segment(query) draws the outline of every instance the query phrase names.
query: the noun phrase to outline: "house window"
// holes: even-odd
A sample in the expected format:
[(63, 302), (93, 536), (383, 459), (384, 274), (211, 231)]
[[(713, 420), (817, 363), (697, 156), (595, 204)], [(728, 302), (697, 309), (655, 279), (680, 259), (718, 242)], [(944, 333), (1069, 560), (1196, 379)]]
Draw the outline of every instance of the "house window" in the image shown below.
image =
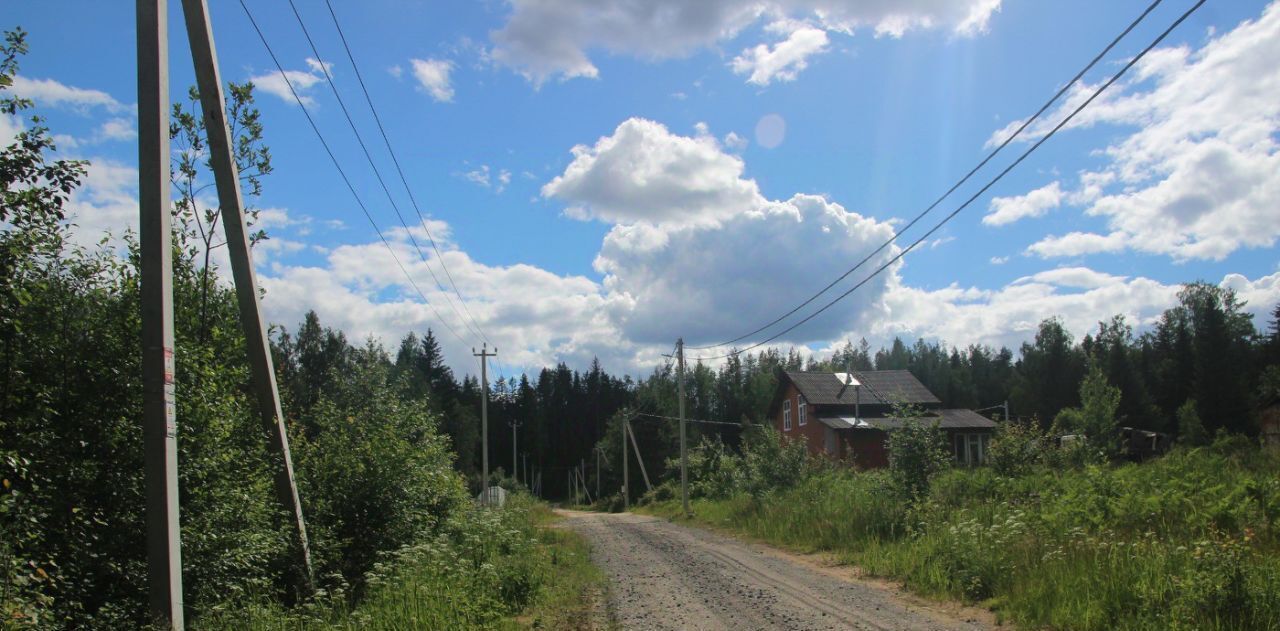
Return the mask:
[(798, 398), (798, 426), (805, 426), (807, 422), (806, 413), (807, 403), (803, 397)]
[(955, 433), (953, 437), (953, 453), (958, 464), (969, 466), (976, 466), (985, 463), (990, 434), (982, 433)]
[(791, 428), (791, 402), (789, 398), (783, 402), (783, 430), (788, 432)]

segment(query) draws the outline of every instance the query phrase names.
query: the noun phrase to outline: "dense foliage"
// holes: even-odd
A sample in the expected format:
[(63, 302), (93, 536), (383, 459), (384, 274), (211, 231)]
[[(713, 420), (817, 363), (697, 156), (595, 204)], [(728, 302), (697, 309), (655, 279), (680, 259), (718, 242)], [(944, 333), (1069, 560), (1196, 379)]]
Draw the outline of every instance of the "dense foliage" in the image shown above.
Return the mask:
[(504, 510), (496, 511), (471, 507), (455, 512), (437, 535), (381, 555), (365, 577), (364, 596), (354, 606), (343, 586), (330, 587), (304, 606), (287, 609), (274, 602), (249, 601), (232, 608), (217, 608), (199, 621), (200, 628), (242, 631), (286, 628), (310, 631), (346, 629), (469, 629), (520, 628), (509, 619), (523, 612), (532, 628), (568, 629), (585, 627), (584, 591), (593, 589), (601, 576), (589, 562), (585, 542), (565, 529), (537, 527), (550, 519), (548, 510), (525, 493), (513, 494)]
[[(48, 159), (56, 149), (38, 118), (0, 153), (3, 199), (0, 214), (0, 384), (0, 625), (136, 629), (147, 622), (140, 362), (139, 259), (133, 234), (116, 235), (123, 245), (86, 249), (74, 246), (64, 209), (85, 168), (83, 163)], [(245, 602), (286, 602), (296, 598), (297, 569), (291, 566), (289, 531), (272, 489), (272, 461), (250, 388), (238, 311), (232, 291), (206, 256), (218, 213), (197, 207), (191, 194), (208, 183), (207, 164), (191, 159), (200, 129), (177, 107), (173, 136), (181, 168), (174, 171), (175, 217), (173, 287), (184, 602), (192, 619)], [(301, 378), (310, 367), (281, 362), (280, 385), (288, 398), (296, 469), (320, 585), (355, 597), (382, 554), (479, 528), (447, 441), (439, 431), (439, 408), (403, 393), (388, 354), (373, 343), (359, 349), (331, 344), (346, 362), (338, 372), (326, 366), (324, 390), (308, 390)], [(228, 105), (239, 121), (238, 156), (266, 167), (251, 86), (231, 86)], [(32, 104), (6, 96), (24, 47), (22, 32), (12, 32), (0, 53), (0, 107), (7, 115), (22, 112)], [(250, 179), (270, 172), (245, 170)]]

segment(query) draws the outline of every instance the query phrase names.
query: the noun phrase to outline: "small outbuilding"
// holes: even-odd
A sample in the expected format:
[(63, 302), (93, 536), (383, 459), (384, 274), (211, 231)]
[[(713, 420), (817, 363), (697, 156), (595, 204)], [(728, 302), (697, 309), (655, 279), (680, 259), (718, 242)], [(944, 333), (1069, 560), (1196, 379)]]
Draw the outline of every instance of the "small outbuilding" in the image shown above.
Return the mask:
[(942, 402), (907, 370), (882, 371), (824, 372), (784, 371), (769, 411), (775, 428), (788, 438), (805, 441), (811, 454), (823, 454), (834, 459), (849, 460), (862, 469), (888, 466), (888, 436), (905, 421), (894, 417), (894, 404), (907, 404), (922, 411), (921, 422), (937, 424), (946, 433), (952, 454), (960, 465), (976, 465), (986, 462), (986, 449), (997, 424), (969, 409), (942, 409)]

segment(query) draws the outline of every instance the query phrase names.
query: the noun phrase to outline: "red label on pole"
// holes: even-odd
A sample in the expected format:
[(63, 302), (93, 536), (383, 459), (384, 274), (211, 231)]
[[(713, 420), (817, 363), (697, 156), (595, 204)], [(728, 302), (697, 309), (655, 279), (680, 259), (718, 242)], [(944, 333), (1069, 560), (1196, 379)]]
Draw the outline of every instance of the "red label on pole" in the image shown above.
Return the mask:
[(174, 349), (167, 347), (163, 349), (164, 359), (164, 384), (171, 385), (175, 383), (175, 368)]

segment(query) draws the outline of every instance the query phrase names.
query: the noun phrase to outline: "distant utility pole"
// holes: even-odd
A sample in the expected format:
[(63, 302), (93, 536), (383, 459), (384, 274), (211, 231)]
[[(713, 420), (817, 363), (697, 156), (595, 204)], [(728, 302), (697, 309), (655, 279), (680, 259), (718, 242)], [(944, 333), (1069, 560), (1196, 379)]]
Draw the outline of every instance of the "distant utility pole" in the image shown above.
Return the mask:
[(206, 130), (210, 165), (213, 171), (244, 336), (246, 340), (250, 370), (262, 421), (268, 430), (271, 448), (277, 453), (275, 484), (279, 500), (289, 514), (296, 537), (296, 550), (303, 573), (304, 589), (309, 593), (312, 588), (312, 571), (307, 533), (294, 475), (288, 438), (278, 392), (266, 326), (260, 309), (258, 289), (250, 249), (233, 143), (228, 124), (212, 29), (205, 0), (183, 0), (182, 4)]
[(688, 499), (687, 476), (686, 424), (685, 413), (685, 364), (683, 339), (679, 338), (677, 342), (678, 368), (679, 428), (680, 438), (681, 474), (681, 490), (683, 510), (686, 516), (690, 514)]
[(172, 266), (169, 125), (167, 0), (138, 0), (136, 4), (137, 37), (139, 142), (139, 193), (140, 215), (142, 371), (144, 388), (143, 429), (145, 459), (148, 577), (152, 621), (167, 629), (184, 630), (176, 438), (176, 411), (172, 285)]
[(523, 472), (523, 476), (525, 484), (529, 489), (533, 488), (530, 481), (527, 460), (527, 454), (522, 454)]
[(623, 475), (622, 493), (624, 498), (624, 510), (629, 510), (629, 476), (627, 450), (629, 418), (625, 417), (622, 420), (622, 435), (621, 452)]
[(517, 453), (517, 430), (522, 425), (513, 418), (510, 422), (512, 429), (512, 457), (513, 455), (511, 474), (517, 483), (519, 482), (519, 475), (520, 471)]
[(482, 399), (481, 403), (482, 413), (482, 472), (483, 476), (481, 494), (483, 504), (488, 505), (489, 501), (488, 484), (489, 468), (487, 422), (487, 401), (489, 397), (489, 384), (487, 378), (487, 358), (498, 354), (496, 347), (492, 353), (487, 351), (487, 343), (483, 343), (481, 353), (476, 353), (473, 348), (473, 356), (480, 357), (482, 377)]
[(596, 495), (598, 499), (600, 497), (601, 469), (600, 463), (601, 461), (601, 451), (598, 446), (595, 448), (596, 456)]

